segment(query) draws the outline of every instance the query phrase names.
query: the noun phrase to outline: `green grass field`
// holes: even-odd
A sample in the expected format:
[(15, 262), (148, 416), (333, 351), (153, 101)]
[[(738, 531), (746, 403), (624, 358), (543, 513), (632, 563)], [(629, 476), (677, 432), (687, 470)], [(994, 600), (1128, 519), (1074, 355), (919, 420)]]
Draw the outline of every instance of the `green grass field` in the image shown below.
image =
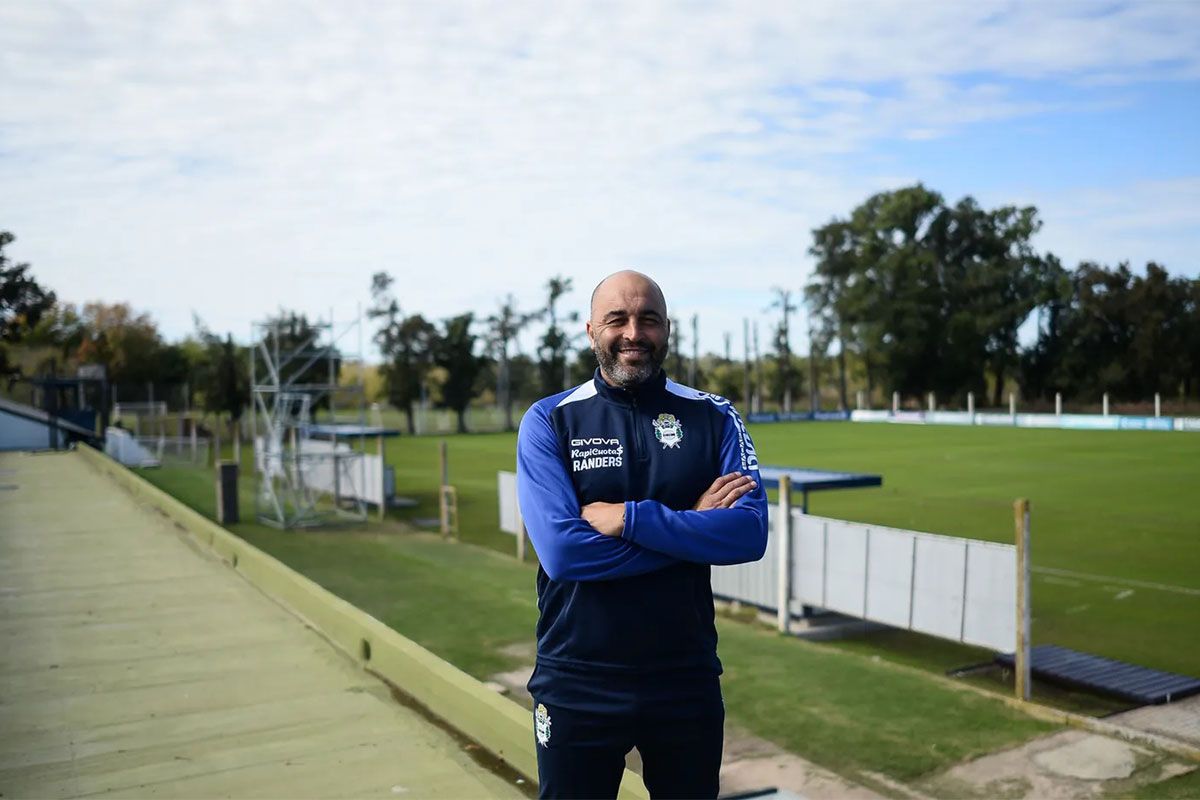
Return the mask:
[[(806, 643), (758, 626), (722, 618), (718, 620), (728, 713), (730, 721), (832, 770), (892, 795), (870, 772), (916, 784), (962, 760), (1014, 745), (1055, 728), (1030, 718), (989, 697), (961, 690), (857, 653)], [(369, 523), (364, 529), (281, 531), (250, 521), (231, 526), (232, 531), (481, 680), (531, 661), (536, 610), (534, 566), (484, 548), (445, 541), (433, 534), (410, 532), (393, 521)], [(141, 472), (146, 478), (203, 513), (214, 513), (213, 472), (203, 467), (179, 466)], [(251, 498), (249, 480), (242, 485), (243, 509)]]
[[(835, 423), (793, 423), (750, 426), (762, 463), (881, 473), (884, 487), (814, 494), (810, 513), (917, 530), (1011, 543), (1013, 499), (1027, 496), (1032, 502), (1032, 532), (1034, 642), (1059, 644), (1157, 668), (1200, 676), (1200, 557), (1200, 434), (1130, 431), (1073, 431)], [(448, 437), (451, 479), (458, 489), (463, 539), (511, 553), (514, 539), (498, 531), (495, 472), (513, 469), (515, 438), (511, 433)], [(387, 441), (388, 461), (396, 465), (398, 491), (422, 502), (408, 517), (436, 517), (437, 438), (400, 438)], [(949, 669), (953, 652), (935, 648), (944, 655), (932, 664)]]
[[(948, 534), (1009, 541), (1012, 498), (1027, 495), (1033, 503), (1035, 569), (1070, 572), (1034, 572), (1034, 642), (1052, 642), (1189, 674), (1200, 674), (1200, 646), (1192, 632), (1200, 627), (1200, 512), (1188, 494), (1200, 475), (1200, 438), (1188, 434), (972, 429), (828, 423), (755, 426), (752, 430), (763, 463), (880, 472), (885, 487), (814, 495), (812, 513)], [(756, 626), (721, 619), (719, 626), (730, 720), (838, 773), (870, 784), (872, 772), (920, 786), (957, 761), (1019, 742), (1050, 729), (991, 700), (888, 665), (893, 661), (936, 673), (988, 658), (987, 652), (907, 632), (887, 631), (828, 644), (804, 643)], [(513, 467), (515, 436), (509, 433), (448, 437), (451, 479), (458, 489), (462, 541), (484, 547), (463, 547), (429, 534), (411, 534), (393, 522), (347, 530), (282, 532), (248, 521), (232, 530), (480, 679), (528, 659), (514, 653), (530, 646), (536, 614), (532, 565), (515, 562), (513, 538), (498, 531), (495, 473)], [(435, 518), (439, 438), (421, 437), (388, 440), (388, 461), (396, 467), (398, 493), (419, 500), (417, 508), (392, 515), (410, 520)], [(214, 511), (212, 470), (187, 466), (143, 472), (146, 477), (207, 515)], [(1035, 685), (1034, 699), (1093, 713), (1113, 710), (1110, 704)], [(242, 513), (252, 515), (253, 479), (241, 485)], [(993, 677), (967, 680), (997, 691), (1006, 688)]]

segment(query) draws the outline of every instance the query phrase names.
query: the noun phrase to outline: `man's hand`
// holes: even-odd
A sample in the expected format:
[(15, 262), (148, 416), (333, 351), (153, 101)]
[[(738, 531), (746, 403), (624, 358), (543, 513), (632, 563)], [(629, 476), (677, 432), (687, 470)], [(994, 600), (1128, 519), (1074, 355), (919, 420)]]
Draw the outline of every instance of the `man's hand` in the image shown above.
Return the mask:
[(717, 478), (709, 488), (698, 500), (692, 510), (701, 511), (731, 508), (736, 501), (756, 488), (757, 484), (751, 477), (736, 471)]
[[(757, 484), (752, 478), (735, 471), (716, 479), (696, 503), (692, 510), (699, 511), (730, 508), (739, 499), (756, 488)], [(623, 534), (625, 519), (625, 503), (594, 502), (581, 507), (581, 517), (601, 534), (612, 537), (619, 537)]]
[(612, 537), (620, 537), (623, 532), (625, 520), (625, 503), (593, 502), (582, 507), (580, 516), (601, 534)]

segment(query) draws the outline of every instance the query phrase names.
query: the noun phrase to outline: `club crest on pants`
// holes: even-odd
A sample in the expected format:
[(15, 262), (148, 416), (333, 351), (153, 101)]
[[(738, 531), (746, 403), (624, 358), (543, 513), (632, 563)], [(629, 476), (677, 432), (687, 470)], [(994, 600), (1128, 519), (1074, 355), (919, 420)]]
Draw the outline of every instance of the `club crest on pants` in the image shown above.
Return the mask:
[(652, 423), (656, 439), (662, 444), (665, 449), (678, 447), (683, 437), (683, 425), (673, 414), (662, 413)]
[(535, 713), (535, 729), (536, 739), (539, 745), (543, 746), (547, 746), (551, 735), (551, 720), (549, 712), (544, 704), (538, 704)]

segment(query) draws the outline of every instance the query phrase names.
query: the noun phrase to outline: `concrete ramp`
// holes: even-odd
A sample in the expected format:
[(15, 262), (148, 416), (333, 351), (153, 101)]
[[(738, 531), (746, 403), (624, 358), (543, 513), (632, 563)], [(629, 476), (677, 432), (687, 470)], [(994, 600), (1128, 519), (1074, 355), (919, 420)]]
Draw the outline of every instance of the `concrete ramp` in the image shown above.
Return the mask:
[(0, 794), (4, 797), (74, 797), (105, 794), (124, 797), (521, 797), (512, 780), (477, 763), (462, 743), (424, 717), (394, 702), (385, 686), (220, 561), (196, 545), (167, 518), (145, 506), (77, 454), (0, 454), (0, 717)]

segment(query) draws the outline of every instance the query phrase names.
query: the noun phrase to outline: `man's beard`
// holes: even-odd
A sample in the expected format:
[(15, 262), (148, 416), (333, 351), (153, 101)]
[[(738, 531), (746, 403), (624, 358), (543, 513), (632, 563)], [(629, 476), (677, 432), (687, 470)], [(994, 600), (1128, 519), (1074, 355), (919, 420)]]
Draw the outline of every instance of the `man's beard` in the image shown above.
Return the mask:
[(669, 352), (669, 343), (665, 343), (656, 351), (649, 342), (639, 343), (647, 348), (648, 354), (647, 360), (639, 364), (625, 364), (620, 361), (618, 350), (623, 346), (627, 347), (632, 343), (618, 340), (609, 348), (602, 348), (593, 340), (592, 348), (603, 374), (618, 386), (624, 388), (632, 388), (649, 380), (655, 376), (664, 362)]

